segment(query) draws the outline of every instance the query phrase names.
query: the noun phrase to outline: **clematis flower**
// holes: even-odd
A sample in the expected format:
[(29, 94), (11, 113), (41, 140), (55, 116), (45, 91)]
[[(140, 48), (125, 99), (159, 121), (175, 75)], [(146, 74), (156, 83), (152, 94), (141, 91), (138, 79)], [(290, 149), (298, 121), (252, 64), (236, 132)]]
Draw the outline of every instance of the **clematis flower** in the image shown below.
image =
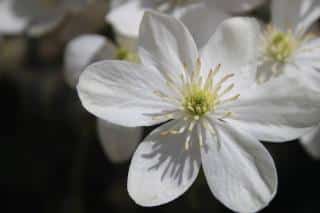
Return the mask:
[(87, 67), (81, 75), (77, 88), (82, 104), (88, 111), (101, 118), (118, 125), (132, 127), (153, 125), (165, 122), (146, 137), (135, 152), (130, 165), (127, 185), (129, 194), (136, 203), (143, 206), (155, 206), (167, 203), (182, 195), (194, 182), (202, 165), (209, 187), (216, 198), (229, 208), (238, 212), (255, 212), (265, 207), (277, 193), (277, 173), (271, 156), (258, 140), (267, 138), (276, 141), (285, 141), (303, 132), (318, 121), (319, 104), (314, 93), (306, 93), (301, 84), (294, 84), (291, 95), (287, 97), (288, 87), (282, 87), (282, 81), (271, 85), (276, 92), (269, 94), (271, 83), (258, 86), (255, 82), (256, 65), (252, 62), (257, 56), (257, 49), (254, 42), (259, 37), (259, 26), (253, 18), (234, 18), (226, 20), (217, 28), (216, 32), (200, 52), (187, 28), (178, 20), (172, 17), (149, 11), (146, 12), (141, 24), (138, 50), (141, 64), (137, 64), (115, 60), (108, 60), (95, 63)]
[(320, 60), (320, 39), (308, 33), (308, 28), (320, 17), (320, 2), (316, 0), (307, 0), (303, 1), (297, 0), (273, 0), (271, 5), (272, 15), (272, 22), (267, 26), (265, 31), (262, 36), (263, 40), (261, 45), (261, 55), (260, 60), (261, 64), (257, 76), (257, 80), (260, 82), (264, 82), (269, 80), (282, 74), (295, 77), (300, 79), (314, 89), (319, 89), (320, 75), (318, 71), (316, 70), (320, 68), (319, 58)]
[[(199, 26), (200, 21), (207, 21), (209, 17), (212, 22), (209, 29), (213, 29), (224, 20), (229, 12), (242, 12), (250, 10), (264, 2), (264, 0), (226, 0), (222, 1), (218, 0), (121, 0), (123, 1), (114, 0), (110, 2), (112, 10), (106, 17), (107, 21), (113, 24), (118, 34), (130, 37), (138, 37), (139, 26), (144, 13), (148, 9), (152, 9), (175, 16), (175, 17), (180, 18), (184, 16), (190, 16), (190, 12), (189, 10), (195, 7), (198, 8), (196, 12), (191, 12), (191, 16), (194, 18), (198, 18), (202, 17), (202, 19), (195, 19), (191, 26)], [(212, 31), (210, 35), (212, 35)]]
[[(71, 87), (75, 87), (78, 81), (80, 75), (86, 66), (96, 61), (110, 59), (115, 59), (128, 60), (134, 62), (136, 59), (135, 55), (129, 53), (128, 51), (124, 52), (121, 48), (117, 48), (113, 43), (103, 36), (92, 34), (86, 34), (78, 37), (69, 42), (66, 48), (65, 59), (64, 58), (65, 64), (64, 74), (66, 81)], [(97, 133), (103, 149), (106, 155), (112, 162), (119, 163), (128, 160), (130, 158), (142, 136), (143, 132), (143, 128), (132, 128), (124, 127), (110, 123), (101, 119), (97, 119)]]
[(51, 29), (57, 25), (62, 20), (66, 13), (79, 10), (83, 8), (87, 5), (89, 0), (63, 0), (65, 1), (57, 0), (1, 0), (0, 3), (0, 34), (13, 34), (20, 33), (26, 31), (33, 35), (38, 35), (43, 33)]
[[(320, 92), (320, 38), (312, 34), (308, 33), (310, 26), (320, 17), (320, 1), (314, 0), (307, 0), (303, 1), (297, 0), (273, 0), (271, 8), (272, 12), (272, 23), (267, 26), (265, 31), (262, 36), (263, 40), (261, 47), (260, 64), (257, 74), (257, 82), (263, 83), (280, 76), (289, 79), (283, 84), (289, 87), (293, 86), (292, 85), (291, 79), (297, 79), (311, 89)], [(311, 155), (315, 157), (320, 156), (320, 144), (318, 144), (316, 130), (315, 130), (301, 139), (302, 144)]]

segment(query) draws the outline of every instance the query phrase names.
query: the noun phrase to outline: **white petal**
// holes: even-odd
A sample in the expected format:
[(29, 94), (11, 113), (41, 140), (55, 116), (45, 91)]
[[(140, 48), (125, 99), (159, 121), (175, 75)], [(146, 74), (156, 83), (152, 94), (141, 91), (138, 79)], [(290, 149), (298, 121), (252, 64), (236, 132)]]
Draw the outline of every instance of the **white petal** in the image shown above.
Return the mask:
[(185, 148), (185, 143), (186, 135), (184, 134), (161, 136), (161, 132), (166, 131), (174, 126), (178, 121), (171, 121), (152, 132), (139, 146), (134, 155), (129, 169), (128, 180), (128, 185), (127, 185), (129, 194), (136, 203), (142, 206), (155, 206), (167, 203), (175, 199), (184, 193), (189, 188), (196, 178), (198, 174), (200, 165), (200, 155), (198, 143), (191, 143), (191, 147), (187, 151)]
[(214, 1), (210, 0), (206, 0), (212, 2), (213, 2), (220, 8), (225, 10), (226, 11), (230, 12), (239, 13), (249, 11), (257, 7), (265, 2), (265, 0), (216, 0)]
[(198, 4), (189, 6), (181, 15), (180, 19), (186, 26), (189, 30), (193, 36), (198, 47), (201, 48), (207, 43), (216, 30), (217, 26), (224, 20), (230, 16), (220, 10), (219, 10), (214, 7), (210, 7), (206, 4), (202, 3), (203, 4)]
[[(290, 30), (294, 30), (295, 33), (302, 35), (311, 25), (313, 23), (319, 18), (320, 14), (320, 2), (317, 0), (273, 0), (271, 9), (272, 11), (272, 23), (276, 26), (281, 30), (285, 31)], [(287, 6), (290, 5), (290, 7)]]
[(170, 16), (162, 15), (159, 13), (149, 11), (145, 13), (140, 29), (139, 48), (139, 53), (143, 64), (157, 67), (160, 72), (166, 72), (174, 79), (180, 79), (180, 75), (183, 71), (185, 65), (187, 70), (191, 72), (194, 68), (198, 57), (197, 47), (190, 33), (180, 21)]
[(268, 152), (259, 141), (248, 135), (224, 123), (216, 125), (218, 136), (214, 137), (208, 132), (206, 133), (205, 144), (201, 150), (202, 162), (206, 179), (213, 194), (225, 205), (232, 210), (238, 212), (256, 212), (268, 205), (275, 195), (277, 190), (277, 172), (272, 158)]
[(25, 17), (20, 17), (15, 14), (13, 6), (14, 6), (12, 0), (4, 0), (0, 1), (0, 21), (1, 19), (0, 26), (0, 33), (3, 34), (12, 34), (19, 33), (23, 31), (27, 25), (28, 21)]
[(67, 82), (71, 87), (75, 87), (78, 81), (79, 76), (87, 65), (95, 61), (95, 56), (99, 53), (99, 59), (113, 59), (115, 55), (115, 46), (104, 37), (99, 35), (89, 34), (77, 37), (69, 42), (66, 48), (65, 56), (64, 60), (65, 64), (65, 72), (64, 74)]
[(39, 36), (43, 35), (43, 34), (48, 32), (58, 26), (62, 21), (64, 17), (64, 15), (62, 14), (55, 14), (47, 17), (35, 18), (30, 22), (30, 23), (27, 29), (27, 31), (28, 35), (36, 37)]
[(315, 57), (306, 56), (308, 57), (302, 57), (296, 58), (295, 63), (295, 67), (291, 67), (286, 74), (291, 77), (299, 79), (300, 82), (306, 86), (306, 87), (316, 91), (320, 92), (320, 83), (319, 85), (320, 79), (320, 67), (318, 54), (314, 54)]
[(308, 64), (308, 66), (313, 67), (319, 70), (320, 70), (320, 38), (316, 38), (306, 42), (302, 43), (300, 47), (296, 52), (295, 56), (294, 57), (294, 61), (298, 63), (300, 62), (303, 63)]
[(312, 157), (316, 159), (320, 159), (320, 126), (317, 126), (317, 127), (313, 129), (306, 135), (300, 138), (301, 143), (305, 149)]
[(109, 159), (115, 163), (119, 163), (124, 161), (129, 160), (142, 136), (143, 132), (143, 128), (131, 128), (119, 126), (97, 118), (97, 129), (100, 141), (104, 152)]
[(138, 0), (130, 0), (113, 9), (106, 17), (106, 21), (111, 23), (114, 26), (117, 33), (120, 34), (131, 37), (138, 37), (139, 31), (139, 26), (142, 19), (145, 8), (143, 8), (140, 1)]
[[(236, 74), (249, 64), (251, 64), (255, 61), (258, 54), (258, 50), (257, 45), (259, 41), (260, 27), (258, 23), (255, 19), (251, 18), (230, 18), (222, 23), (218, 28), (216, 32), (209, 41), (203, 49), (201, 53), (202, 54), (201, 58), (203, 59), (203, 69), (204, 73), (208, 72), (219, 64), (220, 64), (223, 71), (219, 73), (225, 74), (227, 72)], [(249, 69), (251, 75), (255, 74), (256, 69)]]
[(247, 90), (242, 92), (238, 101), (225, 105), (224, 107), (234, 113), (234, 116), (226, 119), (227, 121), (239, 126), (260, 140), (280, 142), (296, 139), (306, 133), (310, 127), (317, 125), (320, 119), (320, 94), (308, 89), (296, 78), (288, 78), (284, 76)]
[(77, 87), (79, 96), (84, 107), (90, 112), (103, 119), (116, 124), (130, 127), (152, 125), (168, 120), (168, 118), (159, 119), (154, 119), (154, 115), (159, 115), (177, 110), (176, 105), (169, 102), (166, 102), (154, 94), (158, 90), (166, 91), (165, 83), (160, 74), (151, 68), (148, 68), (141, 65), (120, 61), (110, 61), (98, 62), (87, 67), (80, 77), (79, 82)]

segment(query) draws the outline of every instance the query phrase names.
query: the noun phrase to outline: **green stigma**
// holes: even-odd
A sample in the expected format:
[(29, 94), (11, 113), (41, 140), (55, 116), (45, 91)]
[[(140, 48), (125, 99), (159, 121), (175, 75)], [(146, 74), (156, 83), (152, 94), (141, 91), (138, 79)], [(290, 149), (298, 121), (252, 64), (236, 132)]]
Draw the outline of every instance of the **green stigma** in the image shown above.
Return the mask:
[(215, 106), (217, 102), (217, 97), (208, 89), (202, 88), (195, 84), (191, 84), (193, 85), (190, 85), (186, 88), (185, 93), (184, 99), (182, 104), (185, 111), (189, 114), (195, 118), (199, 118), (206, 114), (206, 113), (211, 111), (214, 110)]
[(118, 48), (115, 58), (119, 60), (123, 60), (135, 63), (139, 63), (139, 58), (137, 54), (133, 52), (128, 50), (128, 49), (121, 47), (119, 48)]
[(273, 28), (269, 28), (267, 32), (267, 38), (266, 49), (265, 49), (267, 56), (271, 58), (276, 61), (283, 63), (287, 61), (287, 60), (293, 53), (297, 48), (299, 44), (291, 32), (282, 32), (278, 31)]

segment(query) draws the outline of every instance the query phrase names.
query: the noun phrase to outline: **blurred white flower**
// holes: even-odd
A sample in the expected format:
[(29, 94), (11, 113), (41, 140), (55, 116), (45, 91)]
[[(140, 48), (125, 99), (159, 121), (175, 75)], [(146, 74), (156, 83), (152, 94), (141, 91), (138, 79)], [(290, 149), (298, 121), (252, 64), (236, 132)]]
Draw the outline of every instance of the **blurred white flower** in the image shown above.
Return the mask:
[[(65, 64), (64, 73), (66, 81), (71, 87), (75, 87), (78, 81), (80, 75), (86, 66), (96, 61), (110, 59), (121, 59), (128, 60), (128, 56), (129, 52), (124, 52), (124, 47), (122, 50), (116, 47), (113, 43), (103, 36), (92, 34), (87, 34), (78, 37), (69, 42), (66, 48), (65, 57)], [(141, 139), (143, 134), (143, 128), (131, 128), (119, 126), (97, 118), (97, 131), (103, 150), (109, 159), (114, 162), (121, 162), (129, 160), (138, 143)]]
[(261, 83), (283, 74), (297, 78), (313, 89), (320, 90), (320, 74), (318, 70), (320, 67), (320, 39), (308, 33), (307, 32), (310, 27), (320, 16), (320, 1), (316, 0), (273, 0), (271, 5), (272, 15), (272, 22), (267, 26), (263, 35), (263, 39), (261, 51), (261, 65), (258, 70), (257, 79)]
[(193, 21), (192, 26), (195, 27), (206, 23), (201, 23), (207, 20), (204, 16), (211, 16), (213, 21), (211, 27), (207, 30), (216, 28), (216, 24), (218, 24), (225, 18), (225, 14), (221, 15), (222, 11), (229, 12), (243, 12), (252, 9), (265, 1), (265, 0), (190, 0), (121, 0), (123, 1), (113, 0), (111, 3), (111, 12), (106, 17), (107, 21), (113, 24), (118, 34), (121, 34), (130, 37), (137, 37), (140, 23), (146, 9), (152, 9), (172, 15), (179, 18), (185, 15), (191, 7), (202, 7), (203, 10), (193, 14), (194, 17), (202, 17), (202, 20), (196, 19), (200, 22)]
[[(295, 86), (291, 79), (297, 79), (301, 83), (305, 85), (312, 90), (320, 92), (320, 38), (308, 33), (310, 26), (320, 17), (320, 1), (316, 0), (273, 0), (271, 5), (272, 15), (272, 23), (267, 28), (263, 36), (263, 43), (260, 61), (261, 64), (258, 69), (257, 76), (258, 82), (263, 83), (271, 79), (279, 76), (288, 78), (284, 85)], [(315, 157), (320, 157), (320, 152), (319, 135), (313, 132), (301, 139), (303, 145), (310, 154)]]
[(43, 33), (51, 29), (57, 25), (63, 18), (67, 13), (79, 10), (86, 6), (88, 4), (89, 0), (24, 0), (0, 0), (0, 34), (13, 34), (25, 32), (29, 33), (33, 35), (38, 35)]
[(282, 81), (276, 81), (272, 86), (276, 93), (269, 93), (271, 84), (257, 85), (255, 81), (256, 67), (252, 61), (256, 58), (257, 50), (254, 40), (258, 40), (259, 32), (258, 24), (251, 18), (235, 18), (225, 21), (217, 28), (216, 32), (199, 53), (193, 38), (185, 26), (175, 18), (152, 12), (146, 12), (141, 24), (138, 50), (141, 64), (137, 64), (115, 60), (102, 61), (91, 65), (81, 74), (77, 89), (83, 105), (88, 111), (103, 119), (116, 124), (131, 127), (153, 125), (166, 122), (151, 133), (138, 147), (131, 162), (128, 177), (128, 191), (133, 200), (138, 204), (144, 206), (157, 206), (171, 201), (183, 194), (195, 180), (202, 164), (207, 181), (213, 194), (230, 209), (239, 212), (255, 212), (266, 206), (275, 195), (277, 188), (277, 175), (273, 160), (267, 151), (258, 140), (286, 141), (301, 134), (318, 121), (320, 99), (313, 93), (305, 93), (300, 84), (296, 84), (290, 89), (291, 95), (287, 96), (289, 88), (282, 86)]

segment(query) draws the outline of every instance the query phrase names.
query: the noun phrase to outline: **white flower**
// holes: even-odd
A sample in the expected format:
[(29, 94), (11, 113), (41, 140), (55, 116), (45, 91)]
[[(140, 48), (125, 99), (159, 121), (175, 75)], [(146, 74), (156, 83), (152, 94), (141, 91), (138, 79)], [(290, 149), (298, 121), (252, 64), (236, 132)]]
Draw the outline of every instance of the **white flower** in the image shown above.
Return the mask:
[[(316, 0), (273, 0), (271, 9), (272, 11), (272, 22), (267, 28), (263, 36), (262, 52), (261, 57), (261, 66), (258, 68), (257, 77), (258, 82), (262, 83), (279, 76), (287, 78), (287, 82), (284, 82), (284, 86), (291, 87), (293, 84), (292, 79), (297, 80), (312, 90), (320, 92), (320, 38), (307, 33), (310, 26), (320, 17), (320, 1)], [(302, 144), (311, 155), (315, 157), (320, 156), (320, 146), (317, 140), (317, 134), (310, 134), (301, 139)]]
[(318, 126), (313, 129), (307, 134), (300, 138), (301, 143), (306, 150), (312, 157), (316, 159), (320, 159), (320, 126)]
[[(111, 5), (112, 10), (106, 17), (107, 21), (113, 24), (118, 34), (124, 35), (130, 37), (138, 37), (139, 26), (144, 13), (148, 9), (152, 9), (172, 15), (178, 18), (185, 16), (193, 16), (194, 21), (187, 27), (192, 26), (191, 32), (193, 35), (198, 31), (193, 31), (193, 28), (203, 24), (207, 26), (204, 22), (208, 20), (212, 21), (209, 29), (215, 29), (217, 25), (227, 17), (226, 13), (231, 12), (241, 12), (249, 10), (263, 3), (266, 0), (188, 0), (125, 0), (121, 1), (117, 0), (112, 0)], [(192, 7), (198, 7), (202, 8), (201, 10), (197, 9), (194, 13)], [(202, 34), (206, 35), (204, 30)], [(212, 31), (210, 35), (215, 31)]]
[(82, 8), (87, 5), (89, 0), (66, 0), (62, 1), (58, 0), (1, 0), (0, 3), (0, 34), (13, 34), (20, 33), (26, 31), (32, 35), (36, 35), (41, 34), (51, 29), (57, 25), (63, 18), (66, 13), (72, 11), (78, 10)]
[(320, 90), (320, 74), (318, 70), (320, 67), (320, 39), (306, 33), (310, 27), (320, 16), (320, 1), (316, 0), (306, 0), (302, 1), (298, 0), (273, 0), (271, 9), (272, 11), (272, 21), (268, 26), (263, 36), (263, 41), (261, 49), (262, 52), (261, 59), (262, 64), (259, 69), (257, 76), (257, 80), (260, 82), (264, 82), (274, 77), (284, 74), (298, 78), (303, 81), (313, 89)]
[(230, 209), (240, 212), (255, 212), (266, 206), (275, 195), (277, 188), (277, 175), (273, 160), (270, 155), (257, 139), (270, 139), (276, 141), (285, 141), (303, 132), (318, 121), (319, 105), (314, 93), (305, 93), (300, 84), (293, 85), (291, 96), (287, 96), (287, 87), (281, 87), (281, 82), (271, 85), (276, 92), (268, 94), (270, 83), (259, 87), (255, 83), (255, 66), (249, 63), (255, 59), (257, 52), (254, 40), (258, 39), (259, 31), (257, 24), (254, 20), (246, 18), (233, 18), (222, 23), (204, 48), (199, 53), (190, 33), (182, 23), (174, 18), (153, 12), (146, 12), (141, 24), (138, 50), (142, 64), (136, 64), (114, 60), (102, 61), (89, 66), (81, 75), (77, 88), (79, 96), (84, 107), (96, 116), (113, 123), (129, 127), (146, 126), (167, 122), (152, 132), (138, 147), (131, 162), (128, 178), (128, 193), (136, 203), (143, 206), (156, 206), (172, 201), (184, 193), (192, 184), (198, 175), (201, 163), (208, 183), (213, 194)]
[[(119, 49), (110, 41), (101, 35), (87, 34), (78, 37), (69, 42), (66, 48), (65, 59), (64, 58), (65, 64), (64, 74), (66, 81), (71, 87), (75, 87), (78, 81), (80, 75), (86, 66), (96, 61), (110, 59), (119, 59), (119, 57), (128, 61), (133, 53), (125, 52), (123, 48)], [(97, 131), (103, 150), (110, 160), (114, 162), (121, 162), (129, 160), (139, 141), (142, 138), (143, 128), (131, 128), (115, 125), (101, 119), (97, 119)]]

